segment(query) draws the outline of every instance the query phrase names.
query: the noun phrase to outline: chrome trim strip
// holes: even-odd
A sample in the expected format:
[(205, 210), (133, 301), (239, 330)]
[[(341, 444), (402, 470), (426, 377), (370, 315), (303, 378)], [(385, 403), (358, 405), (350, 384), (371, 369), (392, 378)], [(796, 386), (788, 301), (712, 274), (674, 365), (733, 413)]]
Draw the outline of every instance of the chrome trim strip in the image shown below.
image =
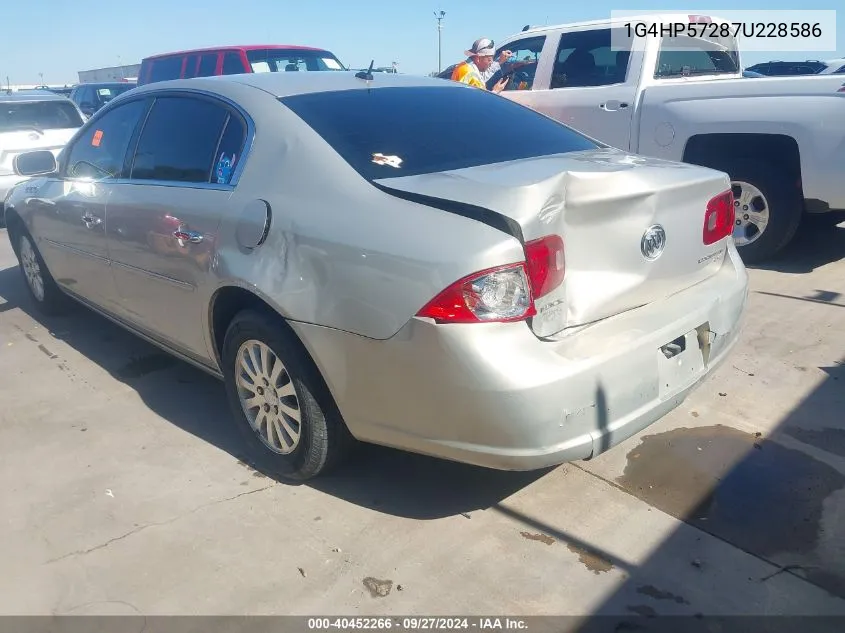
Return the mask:
[(144, 269), (127, 264), (116, 260), (112, 260), (112, 265), (148, 276), (156, 280), (167, 282), (178, 287), (192, 292), (196, 290), (196, 287), (192, 284), (163, 275)]
[(57, 242), (48, 238), (41, 238), (46, 242), (55, 247), (64, 250), (86, 257), (109, 264), (111, 260), (106, 257), (72, 247), (68, 245)]
[(198, 189), (228, 191), (230, 192), (234, 190), (234, 185), (225, 185), (214, 183), (200, 183), (173, 181), (132, 179), (124, 178), (102, 181), (97, 181), (112, 185), (131, 185), (136, 186), (140, 185), (151, 186), (176, 187), (186, 189)]

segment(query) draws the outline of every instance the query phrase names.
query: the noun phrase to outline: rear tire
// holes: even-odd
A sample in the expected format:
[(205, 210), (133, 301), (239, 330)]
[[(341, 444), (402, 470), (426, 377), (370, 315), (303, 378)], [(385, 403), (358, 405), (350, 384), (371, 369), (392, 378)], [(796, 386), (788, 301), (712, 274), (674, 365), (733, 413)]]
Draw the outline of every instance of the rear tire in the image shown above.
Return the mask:
[[(785, 170), (771, 163), (749, 159), (731, 159), (714, 166), (730, 175), (735, 198), (740, 199), (743, 193), (751, 192), (752, 205), (747, 199), (735, 206), (737, 221), (742, 224), (734, 226), (734, 237), (739, 253), (746, 264), (760, 263), (772, 258), (782, 250), (794, 237), (803, 217), (803, 200), (799, 189), (793, 185), (793, 180)], [(761, 218), (763, 213), (754, 213), (756, 208), (764, 208), (768, 219), (763, 229), (754, 233), (750, 227), (755, 217)], [(747, 236), (745, 244), (739, 234), (744, 227)]]
[(26, 286), (30, 296), (41, 313), (50, 316), (54, 316), (66, 313), (68, 306), (69, 299), (59, 288), (49, 271), (31, 236), (24, 228), (14, 230), (13, 239), (17, 240), (16, 252), (18, 256), (19, 265)]
[(247, 459), (257, 470), (275, 478), (304, 481), (325, 473), (337, 465), (348, 453), (353, 441), (316, 367), (300, 342), (285, 326), (279, 317), (255, 310), (244, 310), (236, 315), (227, 329), (221, 354), (227, 395), (231, 409), (248, 451)]

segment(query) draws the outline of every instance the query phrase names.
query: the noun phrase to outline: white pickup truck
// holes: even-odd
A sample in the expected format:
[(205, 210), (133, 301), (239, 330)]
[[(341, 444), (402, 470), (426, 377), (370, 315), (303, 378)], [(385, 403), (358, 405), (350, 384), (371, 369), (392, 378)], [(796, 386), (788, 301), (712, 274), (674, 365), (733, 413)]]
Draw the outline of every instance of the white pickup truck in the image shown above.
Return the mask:
[(525, 29), (500, 43), (497, 52), (510, 49), (515, 57), (501, 70), (512, 78), (502, 95), (558, 120), (605, 144), (643, 155), (707, 166), (729, 173), (733, 184), (736, 212), (735, 241), (746, 264), (771, 258), (791, 240), (803, 218), (809, 214), (833, 225), (845, 220), (845, 77), (835, 76), (744, 78), (736, 39), (685, 34), (659, 30), (659, 25), (688, 21), (709, 22), (711, 17), (666, 14)]

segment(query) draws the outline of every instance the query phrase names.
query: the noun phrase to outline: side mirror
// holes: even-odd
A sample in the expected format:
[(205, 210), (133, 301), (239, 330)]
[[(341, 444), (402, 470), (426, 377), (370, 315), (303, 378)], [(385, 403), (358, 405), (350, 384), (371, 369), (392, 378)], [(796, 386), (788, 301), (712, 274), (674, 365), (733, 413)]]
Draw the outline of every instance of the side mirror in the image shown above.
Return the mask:
[(30, 177), (44, 175), (55, 172), (57, 168), (57, 162), (53, 152), (46, 150), (38, 150), (19, 154), (13, 159), (13, 168), (15, 173), (20, 176)]

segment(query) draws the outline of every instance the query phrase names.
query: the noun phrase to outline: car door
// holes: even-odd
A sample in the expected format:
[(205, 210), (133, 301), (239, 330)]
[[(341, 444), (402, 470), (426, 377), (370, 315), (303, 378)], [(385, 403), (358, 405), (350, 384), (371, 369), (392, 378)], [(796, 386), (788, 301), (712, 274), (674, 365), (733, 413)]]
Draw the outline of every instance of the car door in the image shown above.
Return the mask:
[(556, 51), (552, 52), (551, 69), (546, 65), (540, 68), (536, 79), (528, 92), (518, 90), (504, 93), (507, 97), (529, 106), (611, 146), (626, 150), (630, 149), (631, 126), (639, 77), (637, 73), (628, 70), (641, 68), (642, 51), (631, 45), (631, 40), (623, 27), (566, 31), (560, 34)]
[(109, 249), (124, 316), (141, 329), (200, 361), (208, 359), (208, 347), (201, 323), (210, 298), (209, 279), (221, 216), (230, 210), (233, 186), (232, 176), (240, 163), (247, 130), (246, 118), (229, 104), (198, 93), (168, 91), (156, 96), (134, 149), (129, 178), (116, 185), (109, 200)]
[(45, 261), (58, 283), (83, 299), (109, 310), (118, 305), (111, 271), (106, 232), (108, 222), (107, 205), (114, 184), (123, 174), (124, 165), (131, 138), (139, 126), (146, 106), (142, 99), (120, 105), (89, 124), (59, 156), (59, 177), (48, 181), (38, 193), (38, 207), (32, 215), (33, 228)]

